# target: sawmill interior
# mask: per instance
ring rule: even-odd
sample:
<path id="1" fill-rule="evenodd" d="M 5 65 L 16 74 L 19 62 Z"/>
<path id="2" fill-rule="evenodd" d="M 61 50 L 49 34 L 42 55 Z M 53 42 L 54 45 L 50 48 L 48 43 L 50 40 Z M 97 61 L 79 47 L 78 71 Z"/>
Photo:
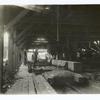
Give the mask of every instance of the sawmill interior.
<path id="1" fill-rule="evenodd" d="M 0 8 L 0 93 L 3 94 L 99 94 L 100 92 L 100 5 L 1 5 Z"/>

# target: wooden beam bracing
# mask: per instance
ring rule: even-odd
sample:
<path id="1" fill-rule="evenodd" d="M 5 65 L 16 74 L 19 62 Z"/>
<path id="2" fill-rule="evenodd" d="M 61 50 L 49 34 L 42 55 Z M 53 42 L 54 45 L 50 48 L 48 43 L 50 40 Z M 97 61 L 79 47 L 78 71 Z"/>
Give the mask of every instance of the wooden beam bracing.
<path id="1" fill-rule="evenodd" d="M 6 30 L 8 30 L 8 29 L 13 27 L 17 22 L 21 20 L 21 18 L 23 18 L 29 11 L 25 9 L 26 10 L 21 11 L 13 20 L 6 25 Z"/>
<path id="2" fill-rule="evenodd" d="M 17 35 L 15 41 L 15 42 L 19 40 L 21 39 L 19 38 L 21 38 L 25 35 L 27 35 L 25 33 L 33 26 L 31 25 L 30 25 L 24 29 L 21 33 L 18 34 L 20 35 L 15 34 Z"/>

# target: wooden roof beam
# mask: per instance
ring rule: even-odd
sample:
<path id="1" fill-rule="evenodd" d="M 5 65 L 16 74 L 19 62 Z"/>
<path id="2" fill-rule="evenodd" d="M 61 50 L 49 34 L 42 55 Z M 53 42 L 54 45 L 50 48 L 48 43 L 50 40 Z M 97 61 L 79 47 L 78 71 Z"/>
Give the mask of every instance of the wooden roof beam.
<path id="1" fill-rule="evenodd" d="M 26 9 L 22 11 L 15 17 L 15 18 L 6 25 L 6 30 L 7 30 L 13 26 L 25 16 L 29 11 L 30 10 L 26 10 Z"/>
<path id="2" fill-rule="evenodd" d="M 25 41 L 19 45 L 20 48 L 24 48 L 24 47 L 27 42 L 28 41 Z"/>
<path id="3" fill-rule="evenodd" d="M 32 36 L 30 37 L 29 38 L 30 34 L 28 34 L 23 37 L 17 42 L 16 41 L 17 45 L 19 45 L 25 41 L 29 40 L 30 41 L 33 37 Z"/>
<path id="4" fill-rule="evenodd" d="M 18 34 L 15 41 L 16 43 L 19 39 L 20 41 L 20 37 L 21 38 L 25 35 L 27 35 L 25 33 L 33 26 L 31 25 L 27 27 L 20 33 L 19 32 L 19 36 Z"/>

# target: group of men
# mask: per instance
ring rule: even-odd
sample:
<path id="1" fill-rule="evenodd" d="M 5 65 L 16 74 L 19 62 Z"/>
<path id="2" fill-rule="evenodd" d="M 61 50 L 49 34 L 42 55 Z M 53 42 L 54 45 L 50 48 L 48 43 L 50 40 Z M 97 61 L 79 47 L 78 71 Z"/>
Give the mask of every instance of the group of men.
<path id="1" fill-rule="evenodd" d="M 27 61 L 28 63 L 28 72 L 32 72 L 33 66 L 34 68 L 37 62 L 38 51 L 36 50 L 35 50 L 32 55 L 31 60 L 32 61 Z"/>

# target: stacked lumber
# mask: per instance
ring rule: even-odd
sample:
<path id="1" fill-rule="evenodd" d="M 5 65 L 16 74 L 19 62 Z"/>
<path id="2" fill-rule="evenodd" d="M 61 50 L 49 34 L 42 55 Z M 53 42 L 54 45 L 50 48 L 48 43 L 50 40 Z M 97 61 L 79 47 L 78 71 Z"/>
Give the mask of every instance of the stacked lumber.
<path id="1" fill-rule="evenodd" d="M 65 66 L 67 61 L 61 60 L 52 60 L 52 65 L 59 66 L 65 67 L 63 66 Z"/>
<path id="2" fill-rule="evenodd" d="M 80 62 L 78 62 L 68 61 L 68 70 L 78 73 L 81 73 L 82 71 L 82 66 Z"/>
<path id="3" fill-rule="evenodd" d="M 78 73 L 81 73 L 83 69 L 82 68 L 82 64 L 79 62 L 70 61 L 58 60 L 52 60 L 52 65 L 62 67 L 65 69 Z"/>

